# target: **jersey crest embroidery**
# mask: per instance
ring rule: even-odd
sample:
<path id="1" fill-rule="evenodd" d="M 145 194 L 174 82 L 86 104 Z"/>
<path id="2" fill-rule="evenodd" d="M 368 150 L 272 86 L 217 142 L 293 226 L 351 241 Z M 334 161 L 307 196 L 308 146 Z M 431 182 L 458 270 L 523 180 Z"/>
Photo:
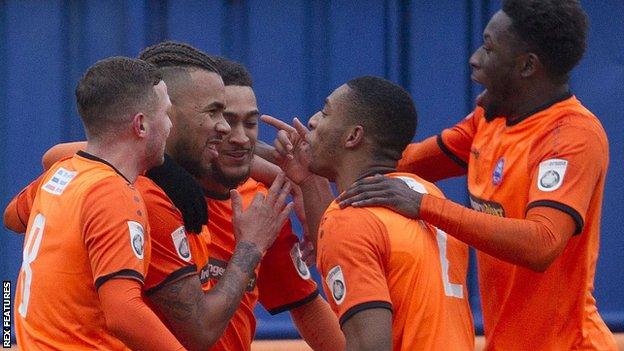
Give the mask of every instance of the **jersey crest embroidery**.
<path id="1" fill-rule="evenodd" d="M 145 243 L 144 234 L 144 230 L 141 224 L 137 222 L 133 221 L 128 221 L 129 232 L 130 238 L 130 243 L 133 251 L 136 257 L 143 260 L 144 254 L 144 247 Z"/>
<path id="2" fill-rule="evenodd" d="M 548 192 L 556 190 L 562 185 L 567 168 L 568 161 L 563 159 L 551 159 L 543 161 L 539 164 L 539 168 L 537 184 L 539 190 L 546 192 Z"/>
<path id="3" fill-rule="evenodd" d="M 336 266 L 329 270 L 326 279 L 326 283 L 329 289 L 331 290 L 332 296 L 336 304 L 339 305 L 344 301 L 346 294 L 346 286 L 342 270 L 340 266 Z"/>
<path id="4" fill-rule="evenodd" d="M 66 188 L 74 177 L 79 173 L 75 171 L 68 171 L 61 166 L 55 173 L 42 187 L 42 189 L 54 195 L 61 195 Z"/>
<path id="5" fill-rule="evenodd" d="M 186 235 L 184 226 L 181 226 L 175 230 L 171 234 L 173 244 L 179 257 L 188 263 L 191 259 L 191 254 L 189 246 L 188 239 Z"/>
<path id="6" fill-rule="evenodd" d="M 492 176 L 492 181 L 494 185 L 498 185 L 502 182 L 503 176 L 504 164 L 505 162 L 503 157 L 501 157 L 497 162 L 493 171 Z"/>
<path id="7" fill-rule="evenodd" d="M 303 260 L 299 245 L 299 243 L 295 243 L 290 251 L 290 256 L 295 267 L 297 272 L 301 278 L 306 280 L 310 278 L 310 272 L 307 266 Z"/>

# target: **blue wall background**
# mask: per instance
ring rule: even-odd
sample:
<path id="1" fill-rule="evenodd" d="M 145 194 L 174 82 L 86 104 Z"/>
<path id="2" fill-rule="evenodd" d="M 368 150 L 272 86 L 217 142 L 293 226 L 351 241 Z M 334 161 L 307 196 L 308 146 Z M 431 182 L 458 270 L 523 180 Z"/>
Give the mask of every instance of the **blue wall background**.
<path id="1" fill-rule="evenodd" d="M 383 76 L 402 85 L 411 92 L 417 105 L 420 118 L 417 139 L 423 139 L 458 121 L 472 109 L 474 99 L 480 88 L 471 83 L 467 61 L 473 50 L 480 45 L 482 30 L 493 13 L 500 8 L 500 1 L 472 0 L 284 1 L 96 1 L 50 1 L 0 0 L 0 205 L 5 206 L 13 195 L 41 172 L 40 157 L 45 150 L 57 142 L 84 139 L 73 99 L 73 90 L 80 75 L 97 60 L 112 55 L 136 56 L 142 48 L 165 39 L 184 41 L 213 54 L 219 54 L 245 63 L 254 76 L 256 91 L 261 111 L 289 121 L 294 115 L 306 119 L 320 107 L 325 96 L 348 79 L 366 74 Z M 621 238 L 621 214 L 624 210 L 624 85 L 624 3 L 620 0 L 584 1 L 591 23 L 588 51 L 572 78 L 572 90 L 602 121 L 610 140 L 611 163 L 606 189 L 602 227 L 602 243 L 596 278 L 596 295 L 601 314 L 613 330 L 624 331 L 624 244 Z M 21 261 L 22 239 L 3 228 L 0 234 L 0 277 L 15 282 Z M 297 336 L 287 314 L 272 318 L 259 309 L 258 337 L 292 337 Z M 462 203 L 466 199 L 464 178 L 440 183 L 448 196 Z M 473 304 L 477 326 L 481 325 L 473 271 L 471 283 Z M 260 139 L 271 141 L 275 132 L 263 125 Z"/>

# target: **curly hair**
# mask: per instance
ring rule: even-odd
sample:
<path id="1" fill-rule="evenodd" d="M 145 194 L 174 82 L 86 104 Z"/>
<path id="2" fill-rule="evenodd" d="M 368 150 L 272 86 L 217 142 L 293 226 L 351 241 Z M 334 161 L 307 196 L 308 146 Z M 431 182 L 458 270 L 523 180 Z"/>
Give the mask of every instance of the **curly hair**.
<path id="1" fill-rule="evenodd" d="M 528 45 L 539 57 L 552 79 L 559 81 L 566 81 L 572 68 L 577 65 L 585 52 L 588 23 L 587 16 L 577 0 L 503 0 L 502 11 L 512 19 L 512 29 L 518 37 Z"/>
<path id="2" fill-rule="evenodd" d="M 238 86 L 253 87 L 253 81 L 251 76 L 247 69 L 241 64 L 237 62 L 218 56 L 212 56 L 217 68 L 221 75 L 225 86 L 230 86 L 234 85 Z"/>
<path id="3" fill-rule="evenodd" d="M 185 68 L 189 67 L 202 69 L 219 74 L 215 61 L 207 54 L 187 44 L 173 41 L 165 41 L 146 48 L 139 54 L 139 58 L 158 67 L 180 67 Z"/>

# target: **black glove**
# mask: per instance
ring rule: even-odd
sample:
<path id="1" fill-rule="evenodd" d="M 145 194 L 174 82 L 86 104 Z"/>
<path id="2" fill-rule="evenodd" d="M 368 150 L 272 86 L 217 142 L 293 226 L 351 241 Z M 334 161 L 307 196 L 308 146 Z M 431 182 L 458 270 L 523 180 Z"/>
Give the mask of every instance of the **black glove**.
<path id="1" fill-rule="evenodd" d="M 162 188 L 169 198 L 182 214 L 186 231 L 200 234 L 202 225 L 208 224 L 208 209 L 203 190 L 199 184 L 191 174 L 175 162 L 175 161 L 165 153 L 164 158 L 164 163 L 160 166 L 150 169 L 145 175 L 155 182 L 158 186 Z"/>

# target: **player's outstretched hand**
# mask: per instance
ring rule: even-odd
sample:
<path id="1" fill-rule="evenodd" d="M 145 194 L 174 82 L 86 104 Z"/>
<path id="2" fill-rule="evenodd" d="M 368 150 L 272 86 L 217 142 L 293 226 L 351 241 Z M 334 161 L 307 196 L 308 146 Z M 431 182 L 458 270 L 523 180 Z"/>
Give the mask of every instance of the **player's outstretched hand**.
<path id="1" fill-rule="evenodd" d="M 286 204 L 286 199 L 291 189 L 291 184 L 286 179 L 284 173 L 280 173 L 275 179 L 266 196 L 258 192 L 251 203 L 244 212 L 242 208 L 242 200 L 239 193 L 235 190 L 230 191 L 232 202 L 234 232 L 237 242 L 249 242 L 255 244 L 263 254 L 273 243 L 293 207 L 292 203 Z"/>
<path id="2" fill-rule="evenodd" d="M 356 182 L 348 189 L 338 196 L 336 200 L 341 208 L 349 206 L 357 207 L 380 206 L 391 209 L 409 218 L 418 218 L 422 198 L 422 194 L 413 190 L 403 180 L 377 174 L 377 175 L 362 179 Z"/>
<path id="3" fill-rule="evenodd" d="M 300 184 L 308 178 L 312 173 L 307 169 L 310 162 L 310 155 L 309 144 L 307 139 L 310 132 L 307 127 L 300 122 L 297 118 L 293 118 L 293 126 L 273 117 L 266 115 L 262 115 L 260 119 L 278 130 L 276 138 L 274 142 L 275 149 L 274 154 L 274 158 L 276 162 L 286 174 L 288 178 L 296 184 Z"/>

